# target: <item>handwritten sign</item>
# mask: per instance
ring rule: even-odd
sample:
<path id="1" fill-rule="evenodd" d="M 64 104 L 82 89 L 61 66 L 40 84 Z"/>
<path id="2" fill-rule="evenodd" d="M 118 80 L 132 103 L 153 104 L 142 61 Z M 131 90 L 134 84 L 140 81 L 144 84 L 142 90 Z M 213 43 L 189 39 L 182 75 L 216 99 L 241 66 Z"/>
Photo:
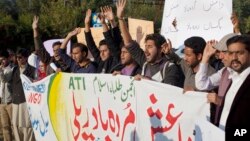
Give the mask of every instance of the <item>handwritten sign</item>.
<path id="1" fill-rule="evenodd" d="M 184 40 L 192 36 L 202 36 L 205 40 L 209 40 L 214 39 L 219 40 L 225 35 L 233 32 L 233 27 L 231 22 L 230 17 L 232 13 L 232 0 L 226 0 L 228 1 L 222 0 L 166 0 L 165 3 L 162 25 L 161 30 L 161 34 L 167 38 L 171 39 L 174 47 L 177 48 L 184 43 Z M 171 23 L 176 19 L 177 23 L 176 29 Z"/>
<path id="2" fill-rule="evenodd" d="M 136 19 L 128 18 L 128 21 L 129 31 L 131 35 L 133 40 L 135 40 L 139 43 L 141 48 L 144 49 L 145 47 L 145 38 L 147 34 L 151 34 L 154 33 L 154 26 L 153 21 L 149 21 Z"/>
<path id="3" fill-rule="evenodd" d="M 182 94 L 182 89 L 172 86 L 147 80 L 135 81 L 132 77 L 124 76 L 113 76 L 109 74 L 81 74 L 59 73 L 53 74 L 40 81 L 33 83 L 32 84 L 26 76 L 21 75 L 32 126 L 35 134 L 36 140 L 40 141 L 47 140 L 54 141 L 75 140 L 79 141 L 94 140 L 115 140 L 124 141 L 131 140 L 135 141 L 140 140 L 187 140 L 191 141 L 195 139 L 193 133 L 195 126 L 194 121 L 196 117 L 206 120 L 209 114 L 209 105 L 207 102 L 205 93 L 200 93 Z"/>

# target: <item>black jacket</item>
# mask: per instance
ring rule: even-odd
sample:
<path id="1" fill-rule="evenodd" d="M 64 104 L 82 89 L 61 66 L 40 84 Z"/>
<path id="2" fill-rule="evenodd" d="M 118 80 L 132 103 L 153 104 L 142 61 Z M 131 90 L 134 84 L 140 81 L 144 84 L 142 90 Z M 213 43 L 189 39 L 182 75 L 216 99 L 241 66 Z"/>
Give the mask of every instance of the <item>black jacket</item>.
<path id="1" fill-rule="evenodd" d="M 13 73 L 11 83 L 12 88 L 13 92 L 12 98 L 13 102 L 13 104 L 20 104 L 26 102 L 23 88 L 22 83 L 20 76 L 20 71 L 18 66 L 17 66 L 13 68 Z M 29 65 L 26 66 L 28 67 L 24 70 L 23 74 L 25 75 L 32 80 L 35 79 L 35 73 L 36 69 L 33 67 Z"/>
<path id="2" fill-rule="evenodd" d="M 103 61 L 101 60 L 100 56 L 100 52 L 96 45 L 92 36 L 91 32 L 85 32 L 85 37 L 87 45 L 88 48 L 93 56 L 95 61 L 98 65 L 97 69 L 97 73 L 111 73 L 111 69 L 115 66 L 119 64 L 120 60 L 120 55 L 121 51 L 120 47 L 120 43 L 118 43 L 122 40 L 119 40 L 119 39 L 121 35 L 119 35 L 119 28 L 117 28 L 117 27 L 113 29 L 114 36 L 112 38 L 112 34 L 110 30 L 106 32 L 103 33 L 107 44 L 111 53 L 111 55 L 107 60 Z M 116 35 L 117 33 L 118 35 Z"/>

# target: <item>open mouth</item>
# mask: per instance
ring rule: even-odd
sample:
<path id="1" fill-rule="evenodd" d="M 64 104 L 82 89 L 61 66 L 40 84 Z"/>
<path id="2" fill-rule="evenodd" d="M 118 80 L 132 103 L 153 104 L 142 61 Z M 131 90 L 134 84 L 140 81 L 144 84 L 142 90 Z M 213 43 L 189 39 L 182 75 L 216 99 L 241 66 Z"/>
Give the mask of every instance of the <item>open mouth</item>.
<path id="1" fill-rule="evenodd" d="M 233 61 L 231 64 L 231 66 L 235 68 L 236 67 L 240 66 L 240 63 L 237 61 Z"/>

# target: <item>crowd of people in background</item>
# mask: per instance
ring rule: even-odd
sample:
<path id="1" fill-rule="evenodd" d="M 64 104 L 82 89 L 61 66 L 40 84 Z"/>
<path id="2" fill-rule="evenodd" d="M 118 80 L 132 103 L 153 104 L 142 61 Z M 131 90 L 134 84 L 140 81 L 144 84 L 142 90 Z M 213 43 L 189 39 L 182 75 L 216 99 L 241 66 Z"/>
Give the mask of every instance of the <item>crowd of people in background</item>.
<path id="1" fill-rule="evenodd" d="M 200 91 L 208 93 L 207 98 L 208 102 L 211 103 L 211 122 L 226 132 L 226 140 L 235 128 L 246 128 L 250 129 L 250 110 L 247 109 L 250 105 L 250 39 L 249 35 L 241 35 L 239 28 L 239 21 L 235 14 L 232 16 L 233 32 L 226 35 L 221 39 L 206 41 L 201 37 L 197 36 L 193 36 L 185 40 L 183 49 L 184 57 L 182 58 L 175 53 L 170 40 L 157 33 L 146 35 L 145 42 L 145 50 L 143 50 L 137 42 L 133 40 L 129 32 L 124 16 L 126 0 L 118 0 L 116 6 L 117 11 L 115 15 L 111 7 L 107 6 L 101 7 L 101 12 L 98 16 L 102 25 L 104 39 L 100 41 L 98 45 L 95 44 L 91 31 L 91 15 L 92 11 L 89 8 L 86 13 L 84 29 L 86 44 L 76 43 L 72 45 L 70 55 L 66 54 L 67 43 L 75 36 L 80 33 L 81 29 L 77 27 L 68 33 L 63 42 L 55 42 L 52 46 L 54 55 L 52 56 L 48 53 L 41 40 L 39 28 L 39 17 L 35 15 L 32 23 L 34 42 L 34 50 L 31 54 L 29 50 L 21 48 L 14 53 L 10 50 L 1 48 L 0 53 L 0 88 L 1 102 L 0 109 L 1 129 L 3 133 L 4 141 L 34 141 L 35 139 L 30 121 L 24 93 L 21 81 L 20 74 L 24 74 L 33 81 L 38 81 L 53 73 L 61 72 L 74 73 L 95 73 L 132 76 L 137 80 L 146 79 L 183 88 L 183 94 L 187 91 Z M 87 57 L 89 52 L 93 55 L 93 59 Z M 176 20 L 173 25 L 176 26 Z"/>

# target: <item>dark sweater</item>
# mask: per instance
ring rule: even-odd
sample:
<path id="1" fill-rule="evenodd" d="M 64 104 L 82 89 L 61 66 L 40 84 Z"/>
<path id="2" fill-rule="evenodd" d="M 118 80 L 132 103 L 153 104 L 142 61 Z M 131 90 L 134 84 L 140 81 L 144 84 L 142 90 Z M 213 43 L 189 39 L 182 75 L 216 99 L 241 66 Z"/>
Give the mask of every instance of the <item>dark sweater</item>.
<path id="1" fill-rule="evenodd" d="M 13 74 L 11 82 L 11 84 L 13 92 L 12 101 L 13 99 L 13 104 L 20 104 L 26 102 L 25 96 L 23 88 L 22 83 L 20 76 L 20 70 L 18 66 L 13 68 Z M 35 73 L 36 69 L 33 67 L 29 65 L 26 66 L 28 67 L 24 70 L 23 74 L 30 78 L 31 80 L 35 79 Z"/>

